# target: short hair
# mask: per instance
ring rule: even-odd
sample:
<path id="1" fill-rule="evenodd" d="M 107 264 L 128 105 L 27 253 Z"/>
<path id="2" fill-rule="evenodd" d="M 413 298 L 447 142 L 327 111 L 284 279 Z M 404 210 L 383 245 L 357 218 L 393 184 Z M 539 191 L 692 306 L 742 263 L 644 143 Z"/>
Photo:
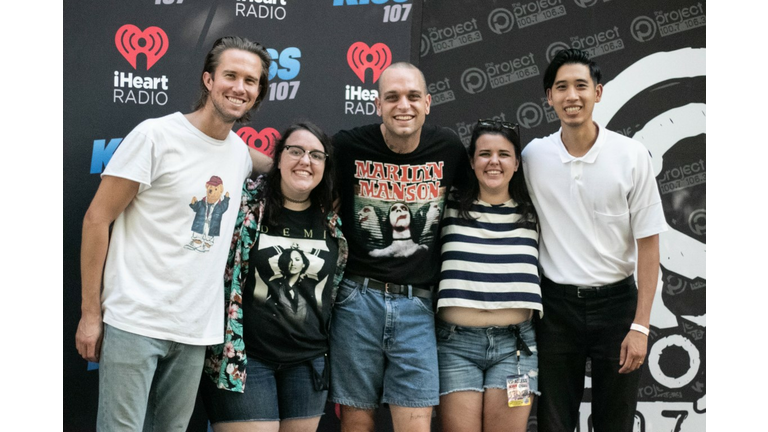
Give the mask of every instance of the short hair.
<path id="1" fill-rule="evenodd" d="M 419 75 L 423 86 L 423 90 L 427 95 L 428 93 L 425 76 L 422 71 L 416 66 L 410 63 L 406 62 L 396 62 L 387 67 L 382 74 L 390 69 L 406 69 L 415 70 Z M 378 91 L 381 96 L 381 78 L 378 81 Z"/>
<path id="2" fill-rule="evenodd" d="M 260 58 L 262 65 L 261 75 L 259 79 L 259 93 L 252 108 L 244 114 L 241 118 L 236 121 L 239 123 L 248 123 L 250 120 L 250 115 L 252 111 L 256 111 L 267 94 L 269 73 L 269 69 L 271 61 L 271 57 L 264 47 L 260 43 L 236 36 L 225 36 L 215 41 L 211 49 L 206 56 L 200 79 L 200 94 L 193 110 L 196 111 L 204 107 L 207 102 L 209 91 L 206 86 L 203 77 L 204 73 L 207 72 L 213 76 L 220 63 L 221 55 L 227 50 L 232 49 L 236 49 L 249 52 L 256 55 Z"/>
<path id="3" fill-rule="evenodd" d="M 595 86 L 600 84 L 602 76 L 600 68 L 594 61 L 590 59 L 588 54 L 584 51 L 572 48 L 559 51 L 555 56 L 545 71 L 543 79 L 543 85 L 545 93 L 552 88 L 558 71 L 560 67 L 566 64 L 583 64 L 589 68 L 591 78 Z"/>
<path id="4" fill-rule="evenodd" d="M 323 212 L 331 211 L 334 198 L 334 153 L 331 138 L 313 123 L 306 121 L 293 124 L 285 130 L 276 144 L 271 168 L 265 177 L 265 187 L 264 196 L 266 203 L 265 213 L 267 223 L 271 225 L 278 225 L 283 206 L 283 196 L 281 188 L 281 173 L 279 167 L 279 162 L 287 141 L 291 134 L 300 130 L 307 131 L 316 137 L 324 147 L 324 151 L 328 156 L 325 161 L 323 176 L 320 182 L 310 193 L 310 197 L 312 204 L 318 205 Z"/>
<path id="5" fill-rule="evenodd" d="M 513 175 L 508 186 L 509 195 L 516 203 L 523 220 L 535 222 L 538 218 L 525 181 L 525 175 L 523 167 L 521 139 L 518 133 L 519 127 L 514 129 L 499 122 L 490 123 L 478 123 L 474 128 L 467 151 L 470 159 L 473 160 L 477 145 L 477 141 L 482 135 L 489 134 L 500 135 L 513 145 L 515 156 L 518 162 L 518 170 Z M 473 204 L 479 197 L 480 190 L 477 177 L 472 173 L 463 187 L 459 188 L 458 195 L 460 218 L 471 219 L 469 212 Z"/>

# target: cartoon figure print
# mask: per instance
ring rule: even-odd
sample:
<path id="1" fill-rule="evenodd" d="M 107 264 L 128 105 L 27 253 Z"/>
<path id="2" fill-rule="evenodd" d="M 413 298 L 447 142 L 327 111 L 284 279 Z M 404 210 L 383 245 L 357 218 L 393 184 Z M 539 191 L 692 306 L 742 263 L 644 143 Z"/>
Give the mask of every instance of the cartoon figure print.
<path id="1" fill-rule="evenodd" d="M 201 252 L 208 252 L 214 243 L 214 237 L 219 236 L 221 224 L 222 216 L 228 209 L 229 199 L 228 191 L 222 199 L 222 194 L 224 189 L 222 179 L 214 175 L 206 183 L 206 197 L 199 201 L 194 195 L 189 206 L 196 213 L 191 227 L 192 233 L 192 237 L 189 243 L 185 245 L 185 249 Z"/>

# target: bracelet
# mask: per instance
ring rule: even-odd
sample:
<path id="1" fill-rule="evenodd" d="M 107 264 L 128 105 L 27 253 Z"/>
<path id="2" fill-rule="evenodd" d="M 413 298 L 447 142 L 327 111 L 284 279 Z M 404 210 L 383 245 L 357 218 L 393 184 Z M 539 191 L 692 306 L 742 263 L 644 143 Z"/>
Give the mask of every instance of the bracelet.
<path id="1" fill-rule="evenodd" d="M 632 323 L 630 327 L 630 330 L 638 331 L 638 332 L 642 333 L 647 336 L 649 336 L 650 330 L 646 327 L 642 325 L 636 323 Z"/>

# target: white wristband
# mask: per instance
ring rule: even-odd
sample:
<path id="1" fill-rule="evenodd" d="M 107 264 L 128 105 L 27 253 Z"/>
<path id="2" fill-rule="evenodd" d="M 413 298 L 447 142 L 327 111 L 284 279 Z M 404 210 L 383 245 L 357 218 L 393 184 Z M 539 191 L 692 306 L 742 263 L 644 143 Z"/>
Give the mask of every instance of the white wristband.
<path id="1" fill-rule="evenodd" d="M 631 330 L 637 331 L 644 334 L 644 335 L 649 336 L 649 332 L 650 332 L 648 328 L 642 325 L 636 323 L 632 323 L 630 327 Z"/>

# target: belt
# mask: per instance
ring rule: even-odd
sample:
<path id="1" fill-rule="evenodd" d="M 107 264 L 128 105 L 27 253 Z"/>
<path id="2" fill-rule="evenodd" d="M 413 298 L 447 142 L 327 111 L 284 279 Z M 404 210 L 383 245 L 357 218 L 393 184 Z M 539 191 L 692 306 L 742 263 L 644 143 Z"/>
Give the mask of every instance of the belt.
<path id="1" fill-rule="evenodd" d="M 352 274 L 345 273 L 344 277 L 357 283 L 364 284 L 367 278 L 367 287 L 377 290 L 392 294 L 411 295 L 431 300 L 433 295 L 433 294 L 429 287 L 421 288 L 412 285 L 384 282 Z"/>
<path id="2" fill-rule="evenodd" d="M 594 298 L 607 297 L 621 292 L 620 288 L 628 288 L 634 284 L 634 276 L 631 275 L 620 281 L 606 285 L 600 286 L 580 286 L 557 283 L 543 276 L 543 284 L 553 286 L 561 289 L 563 293 L 580 298 Z"/>

